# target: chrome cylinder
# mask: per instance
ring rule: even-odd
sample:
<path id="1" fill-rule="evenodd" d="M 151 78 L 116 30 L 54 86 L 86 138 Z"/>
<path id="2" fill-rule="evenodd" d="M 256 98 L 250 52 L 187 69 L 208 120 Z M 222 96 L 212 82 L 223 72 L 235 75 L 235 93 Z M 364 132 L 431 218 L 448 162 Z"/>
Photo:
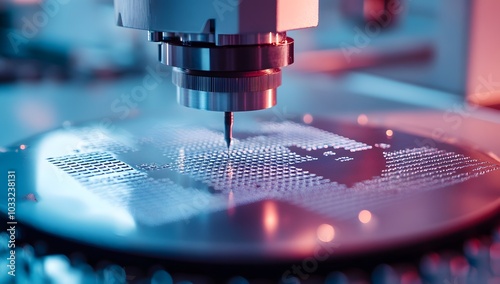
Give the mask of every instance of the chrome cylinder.
<path id="1" fill-rule="evenodd" d="M 177 97 L 178 103 L 187 107 L 215 111 L 233 112 L 238 111 L 247 111 L 264 109 L 272 107 L 277 104 L 277 89 L 281 84 L 281 70 L 278 68 L 258 71 L 242 72 L 220 72 L 198 71 L 187 70 L 174 67 L 172 78 L 173 82 L 177 87 Z"/>
<path id="2" fill-rule="evenodd" d="M 292 64 L 294 59 L 293 48 L 293 39 L 286 37 L 286 33 L 268 33 L 264 34 L 238 35 L 221 35 L 215 40 L 211 37 L 200 35 L 185 34 L 173 35 L 161 42 L 159 53 L 161 62 L 173 67 L 172 80 L 177 87 L 177 97 L 179 104 L 189 107 L 207 110 L 228 112 L 257 110 L 269 108 L 275 105 L 277 101 L 277 89 L 281 84 L 281 68 Z"/>

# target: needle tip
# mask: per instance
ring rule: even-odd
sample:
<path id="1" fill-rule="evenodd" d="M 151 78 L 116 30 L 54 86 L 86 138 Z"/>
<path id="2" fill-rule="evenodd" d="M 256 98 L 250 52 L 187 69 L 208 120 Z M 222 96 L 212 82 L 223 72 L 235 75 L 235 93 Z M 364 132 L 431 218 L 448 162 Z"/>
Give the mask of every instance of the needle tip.
<path id="1" fill-rule="evenodd" d="M 225 112 L 224 119 L 224 136 L 225 140 L 228 150 L 229 150 L 232 139 L 232 135 L 233 119 L 233 113 L 231 112 Z"/>

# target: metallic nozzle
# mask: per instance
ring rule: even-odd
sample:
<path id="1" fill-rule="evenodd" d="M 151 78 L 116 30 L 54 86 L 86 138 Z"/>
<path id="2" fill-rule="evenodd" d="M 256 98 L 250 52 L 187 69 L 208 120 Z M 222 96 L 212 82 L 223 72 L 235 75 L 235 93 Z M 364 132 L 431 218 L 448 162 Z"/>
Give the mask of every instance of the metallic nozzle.
<path id="1" fill-rule="evenodd" d="M 228 149 L 229 149 L 231 143 L 232 137 L 233 117 L 233 112 L 225 112 L 224 115 L 224 126 L 225 133 L 224 131 L 224 136 Z"/>

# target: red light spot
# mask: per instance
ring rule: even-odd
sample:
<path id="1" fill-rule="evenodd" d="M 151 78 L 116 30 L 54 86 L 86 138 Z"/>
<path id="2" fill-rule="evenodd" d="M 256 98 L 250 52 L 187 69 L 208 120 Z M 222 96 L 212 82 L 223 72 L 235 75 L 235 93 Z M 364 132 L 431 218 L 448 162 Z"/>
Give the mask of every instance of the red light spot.
<path id="1" fill-rule="evenodd" d="M 317 236 L 319 240 L 326 243 L 326 242 L 330 242 L 334 239 L 335 235 L 335 232 L 334 227 L 328 224 L 323 224 L 319 226 L 317 230 Z"/>
<path id="2" fill-rule="evenodd" d="M 313 116 L 309 114 L 305 114 L 303 117 L 303 122 L 307 124 L 311 124 L 313 121 Z"/>
<path id="3" fill-rule="evenodd" d="M 357 123 L 360 125 L 366 125 L 368 122 L 368 117 L 364 114 L 360 114 L 357 119 Z"/>
<path id="4" fill-rule="evenodd" d="M 370 211 L 366 210 L 359 211 L 358 218 L 361 223 L 366 224 L 370 222 L 372 218 L 372 215 Z"/>

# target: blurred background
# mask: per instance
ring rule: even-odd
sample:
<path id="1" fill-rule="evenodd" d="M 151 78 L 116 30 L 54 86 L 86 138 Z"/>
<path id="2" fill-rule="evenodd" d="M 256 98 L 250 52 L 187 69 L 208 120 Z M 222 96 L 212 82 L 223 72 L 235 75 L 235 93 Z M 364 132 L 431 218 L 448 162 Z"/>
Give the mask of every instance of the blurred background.
<path id="1" fill-rule="evenodd" d="M 385 113 L 423 107 L 451 111 L 450 117 L 437 119 L 456 122 L 478 111 L 490 121 L 496 116 L 493 110 L 483 110 L 483 106 L 497 108 L 500 103 L 500 52 L 500 41 L 495 34 L 499 21 L 494 13 L 500 10 L 500 2 L 493 0 L 473 1 L 461 0 L 320 0 L 320 25 L 316 28 L 289 32 L 296 42 L 296 64 L 285 68 L 283 85 L 279 90 L 279 103 L 275 109 L 263 111 L 277 114 L 314 112 L 319 115 L 356 117 L 363 113 Z M 116 27 L 112 0 L 0 0 L 0 117 L 5 135 L 0 135 L 0 145 L 4 146 L 25 137 L 67 124 L 95 119 L 123 119 L 144 113 L 151 114 L 209 118 L 219 114 L 182 108 L 175 103 L 175 89 L 170 82 L 170 69 L 157 61 L 157 49 L 155 44 L 147 42 L 147 32 Z M 149 74 L 156 74 L 158 85 L 142 99 L 129 101 L 130 93 Z"/>
<path id="2" fill-rule="evenodd" d="M 362 125 L 371 124 L 427 136 L 434 140 L 459 141 L 475 146 L 500 161 L 500 50 L 500 40 L 498 36 L 500 0 L 320 0 L 320 19 L 318 28 L 293 31 L 287 34 L 295 40 L 296 56 L 294 65 L 283 69 L 283 84 L 278 90 L 278 106 L 260 112 L 264 116 L 275 116 L 280 118 L 301 117 L 308 124 L 317 116 L 348 121 Z M 175 117 L 193 121 L 216 121 L 222 126 L 222 114 L 185 108 L 177 104 L 170 68 L 159 63 L 156 44 L 147 41 L 147 32 L 117 27 L 112 0 L 0 0 L 0 149 L 19 142 L 28 137 L 57 128 L 94 120 L 107 124 L 114 120 L 132 119 L 139 116 Z M 135 89 L 143 87 L 146 77 L 152 85 L 142 97 L 132 96 Z M 256 114 L 236 113 L 234 131 L 239 131 L 238 117 Z M 472 243 L 471 250 L 481 251 Z"/>

